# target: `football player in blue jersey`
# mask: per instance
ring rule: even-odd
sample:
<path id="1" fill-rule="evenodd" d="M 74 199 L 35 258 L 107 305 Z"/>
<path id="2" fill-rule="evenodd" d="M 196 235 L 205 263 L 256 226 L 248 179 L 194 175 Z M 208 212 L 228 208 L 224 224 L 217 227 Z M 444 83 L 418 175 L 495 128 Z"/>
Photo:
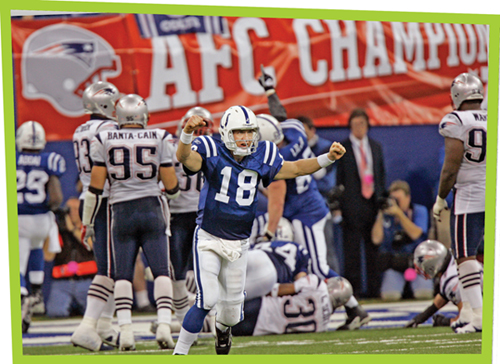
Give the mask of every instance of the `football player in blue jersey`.
<path id="1" fill-rule="evenodd" d="M 200 196 L 198 218 L 194 241 L 194 268 L 197 285 L 197 293 L 196 302 L 186 314 L 174 354 L 185 355 L 201 330 L 205 317 L 212 308 L 216 305 L 216 354 L 228 354 L 231 346 L 231 327 L 241 321 L 243 313 L 244 292 L 249 238 L 256 212 L 257 198 L 257 189 L 260 182 L 266 187 L 275 179 L 288 179 L 310 174 L 331 164 L 346 152 L 341 144 L 334 142 L 328 152 L 318 157 L 291 162 L 284 161 L 276 146 L 269 142 L 258 142 L 258 127 L 255 115 L 251 110 L 243 106 L 234 106 L 226 110 L 221 119 L 219 130 L 221 137 L 221 142 L 209 136 L 199 136 L 193 141 L 193 132 L 206 124 L 202 117 L 195 115 L 189 119 L 181 134 L 176 156 L 183 165 L 186 173 L 193 174 L 203 170 L 205 181 Z"/>
<path id="2" fill-rule="evenodd" d="M 281 216 L 291 221 L 293 226 L 296 237 L 295 241 L 307 248 L 311 257 L 311 271 L 323 279 L 339 276 L 329 265 L 327 259 L 327 244 L 325 234 L 325 227 L 331 216 L 329 209 L 317 186 L 315 179 L 308 175 L 285 181 L 274 181 L 268 188 L 268 206 L 269 220 L 264 235 L 259 240 L 267 239 L 272 240 L 274 233 L 275 225 Z M 259 81 L 267 96 L 271 115 L 261 114 L 257 116 L 261 139 L 270 141 L 276 144 L 284 159 L 288 161 L 295 161 L 314 156 L 307 142 L 307 136 L 303 124 L 297 119 L 287 119 L 286 111 L 275 92 L 273 79 L 263 71 Z M 353 295 L 346 304 L 347 319 L 345 324 L 337 328 L 341 330 L 353 330 L 370 321 L 370 317 L 359 304 Z"/>
<path id="3" fill-rule="evenodd" d="M 120 98 L 116 104 L 116 112 L 119 129 L 99 132 L 91 141 L 91 156 L 93 163 L 89 188 L 85 195 L 84 203 L 82 236 L 84 241 L 94 236 L 94 220 L 106 180 L 109 180 L 110 189 L 109 194 L 111 241 L 115 267 L 114 272 L 116 284 L 114 290 L 118 323 L 120 327 L 119 350 L 135 350 L 135 340 L 131 325 L 132 321 L 131 312 L 133 301 L 132 284 L 135 262 L 140 247 L 143 251 L 154 277 L 154 295 L 156 303 L 158 324 L 156 335 L 156 341 L 161 349 L 173 348 L 174 344 L 170 327 L 172 311 L 172 286 L 169 269 L 169 251 L 167 234 L 169 221 L 166 199 L 162 195 L 158 182 L 160 178 L 166 189 L 167 198 L 176 198 L 179 194 L 179 186 L 172 163 L 173 149 L 170 134 L 162 129 L 146 129 L 149 118 L 146 102 L 139 95 L 131 94 Z"/>
<path id="4" fill-rule="evenodd" d="M 82 321 L 71 337 L 71 342 L 76 345 L 92 351 L 100 350 L 103 342 L 114 347 L 118 346 L 118 332 L 111 326 L 115 308 L 113 290 L 114 292 L 114 278 L 111 251 L 111 240 L 108 233 L 108 208 L 109 186 L 106 182 L 102 197 L 102 201 L 94 223 L 95 238 L 92 246 L 98 269 L 97 273 L 93 279 L 87 295 L 87 305 Z M 99 81 L 88 86 L 83 92 L 82 101 L 85 113 L 89 114 L 91 118 L 76 129 L 73 135 L 73 144 L 76 164 L 78 169 L 79 179 L 82 185 L 82 191 L 79 197 L 80 201 L 79 212 L 82 218 L 84 206 L 84 198 L 90 184 L 91 169 L 93 164 L 90 154 L 90 144 L 94 136 L 101 131 L 108 130 L 117 130 L 118 126 L 116 122 L 115 105 L 120 96 L 120 92 L 113 84 L 103 81 Z"/>
<path id="5" fill-rule="evenodd" d="M 16 138 L 17 154 L 16 158 L 19 240 L 19 247 L 21 282 L 21 292 L 23 332 L 27 332 L 31 319 L 32 300 L 28 296 L 25 279 L 30 251 L 42 248 L 45 240 L 49 237 L 50 229 L 55 221 L 53 211 L 59 207 L 63 199 L 63 195 L 59 179 L 66 170 L 66 164 L 64 158 L 56 152 L 45 153 L 43 150 L 46 144 L 45 131 L 42 125 L 35 121 L 27 121 L 17 128 Z M 31 288 L 41 290 L 41 284 Z M 39 259 L 44 259 L 42 254 Z"/>

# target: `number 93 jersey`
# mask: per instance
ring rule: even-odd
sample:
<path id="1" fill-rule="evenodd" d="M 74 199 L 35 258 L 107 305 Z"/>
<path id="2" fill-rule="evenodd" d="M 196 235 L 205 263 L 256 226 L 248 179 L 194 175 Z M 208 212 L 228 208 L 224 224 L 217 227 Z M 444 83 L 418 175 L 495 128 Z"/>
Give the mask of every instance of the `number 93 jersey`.
<path id="1" fill-rule="evenodd" d="M 51 176 L 61 177 L 66 170 L 66 164 L 64 158 L 56 152 L 46 153 L 30 153 L 22 152 L 17 154 L 16 162 L 18 214 L 20 215 L 29 214 L 41 214 L 49 211 L 47 189 L 47 185 Z"/>
<path id="2" fill-rule="evenodd" d="M 203 160 L 201 170 L 206 178 L 200 194 L 199 208 L 197 223 L 202 229 L 219 238 L 231 240 L 239 240 L 249 238 L 256 213 L 257 203 L 257 189 L 261 180 L 265 188 L 270 184 L 283 165 L 284 161 L 275 144 L 268 141 L 260 141 L 255 152 L 245 157 L 241 162 L 237 162 L 222 142 L 209 136 L 199 136 L 192 143 L 192 149 L 200 154 Z M 185 167 L 186 174 L 194 174 Z"/>
<path id="3" fill-rule="evenodd" d="M 459 139 L 463 142 L 464 148 L 464 152 L 461 164 L 455 185 L 456 189 L 454 203 L 454 208 L 455 214 L 459 214 L 481 212 L 485 211 L 486 156 L 487 118 L 487 110 L 468 110 L 466 111 L 454 111 L 446 115 L 441 121 L 439 125 L 439 133 L 444 137 Z"/>
<path id="4" fill-rule="evenodd" d="M 166 130 L 156 129 L 145 129 L 123 128 L 119 130 L 102 131 L 93 138 L 91 144 L 91 158 L 95 166 L 103 166 L 107 168 L 108 179 L 110 183 L 110 191 L 109 204 L 147 197 L 160 196 L 161 192 L 158 183 L 159 167 L 172 167 L 173 144 L 172 137 Z"/>

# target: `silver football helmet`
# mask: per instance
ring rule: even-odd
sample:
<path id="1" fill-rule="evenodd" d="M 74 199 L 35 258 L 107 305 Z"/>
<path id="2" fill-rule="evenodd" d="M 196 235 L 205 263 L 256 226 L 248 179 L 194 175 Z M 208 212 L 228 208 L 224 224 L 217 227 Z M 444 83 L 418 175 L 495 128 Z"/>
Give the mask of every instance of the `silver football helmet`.
<path id="1" fill-rule="evenodd" d="M 330 300 L 333 309 L 334 309 L 347 303 L 350 298 L 353 294 L 352 286 L 348 280 L 340 276 L 329 278 L 326 281 L 327 286 Z"/>
<path id="2" fill-rule="evenodd" d="M 18 127 L 16 134 L 16 145 L 19 152 L 25 149 L 42 151 L 46 144 L 45 131 L 42 125 L 35 121 L 27 121 Z"/>
<path id="3" fill-rule="evenodd" d="M 259 134 L 258 132 L 259 128 L 255 114 L 251 110 L 244 106 L 232 106 L 224 112 L 220 122 L 219 132 L 222 140 L 227 148 L 235 155 L 244 156 L 252 154 L 257 150 Z M 247 146 L 238 146 L 234 138 L 233 133 L 234 130 L 248 130 L 252 131 L 252 135 L 251 139 L 240 140 L 240 142 L 245 142 Z"/>
<path id="4" fill-rule="evenodd" d="M 484 88 L 482 83 L 480 79 L 475 75 L 471 73 L 462 73 L 455 78 L 452 83 L 450 92 L 453 103 L 455 109 L 459 109 L 462 103 L 467 100 L 484 100 Z"/>
<path id="5" fill-rule="evenodd" d="M 433 279 L 438 273 L 443 271 L 447 266 L 451 258 L 451 253 L 441 242 L 434 240 L 426 240 L 417 246 L 414 251 L 414 264 L 416 271 L 427 279 Z"/>
<path id="6" fill-rule="evenodd" d="M 281 241 L 285 241 L 294 242 L 294 231 L 293 227 L 291 223 L 287 218 L 281 217 L 278 224 L 277 228 L 276 228 L 274 240 Z"/>
<path id="7" fill-rule="evenodd" d="M 179 123 L 177 128 L 176 135 L 179 138 L 182 131 L 190 117 L 194 115 L 198 115 L 202 117 L 206 121 L 208 122 L 208 126 L 197 129 L 193 134 L 197 136 L 202 135 L 212 135 L 214 124 L 213 118 L 211 113 L 206 109 L 200 106 L 196 106 L 188 110 Z"/>
<path id="8" fill-rule="evenodd" d="M 86 114 L 99 114 L 116 121 L 115 108 L 115 103 L 120 98 L 120 94 L 115 85 L 105 81 L 99 81 L 88 86 L 83 92 L 82 99 L 84 109 Z"/>
<path id="9" fill-rule="evenodd" d="M 115 108 L 116 110 L 117 121 L 120 127 L 125 126 L 123 125 L 137 124 L 141 125 L 145 128 L 147 125 L 149 119 L 149 115 L 147 105 L 144 99 L 140 96 L 136 94 L 128 94 L 128 95 L 121 97 L 116 104 Z"/>
<path id="10" fill-rule="evenodd" d="M 260 140 L 265 140 L 270 141 L 278 145 L 284 138 L 283 130 L 280 124 L 276 118 L 271 115 L 265 114 L 256 114 L 257 121 L 259 128 Z"/>

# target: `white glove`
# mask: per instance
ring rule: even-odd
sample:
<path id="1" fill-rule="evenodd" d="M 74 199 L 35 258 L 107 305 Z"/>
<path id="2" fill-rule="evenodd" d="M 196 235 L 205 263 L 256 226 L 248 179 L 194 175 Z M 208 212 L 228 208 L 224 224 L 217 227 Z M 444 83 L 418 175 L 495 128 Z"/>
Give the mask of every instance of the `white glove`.
<path id="1" fill-rule="evenodd" d="M 95 239 L 95 235 L 94 226 L 92 225 L 84 225 L 82 226 L 81 235 L 81 239 L 83 244 L 89 252 L 90 251 L 92 250 L 92 247 L 89 240 L 94 241 Z"/>
<path id="2" fill-rule="evenodd" d="M 309 274 L 309 275 L 303 277 L 295 281 L 294 284 L 295 292 L 298 293 L 303 289 L 306 287 L 317 287 L 319 284 L 319 277 L 313 274 Z"/>
<path id="3" fill-rule="evenodd" d="M 442 210 L 446 209 L 447 211 L 448 207 L 447 203 L 445 199 L 443 199 L 438 195 L 435 203 L 433 206 L 433 215 L 436 220 L 441 221 L 440 219 L 440 215 L 442 211 Z"/>

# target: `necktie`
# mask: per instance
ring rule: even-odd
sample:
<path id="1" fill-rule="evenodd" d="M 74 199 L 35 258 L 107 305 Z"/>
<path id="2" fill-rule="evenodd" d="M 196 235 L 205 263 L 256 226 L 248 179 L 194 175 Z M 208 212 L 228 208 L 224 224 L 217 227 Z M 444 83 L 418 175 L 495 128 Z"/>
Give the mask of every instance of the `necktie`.
<path id="1" fill-rule="evenodd" d="M 366 154 L 363 147 L 363 143 L 360 143 L 360 152 L 361 156 L 360 167 L 361 189 L 362 194 L 365 199 L 370 199 L 374 192 L 374 181 L 373 176 L 368 169 Z"/>

